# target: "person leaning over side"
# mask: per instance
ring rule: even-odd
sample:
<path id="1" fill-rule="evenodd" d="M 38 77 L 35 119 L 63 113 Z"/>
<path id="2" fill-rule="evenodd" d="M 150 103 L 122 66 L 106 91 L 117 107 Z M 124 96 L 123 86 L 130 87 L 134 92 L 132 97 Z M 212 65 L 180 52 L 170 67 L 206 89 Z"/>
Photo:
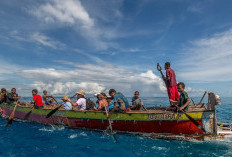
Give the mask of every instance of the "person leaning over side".
<path id="1" fill-rule="evenodd" d="M 42 98 L 39 94 L 38 96 L 38 90 L 37 89 L 33 89 L 32 92 L 33 99 L 32 97 L 33 102 L 32 102 L 34 105 L 35 109 L 42 109 L 44 104 L 43 103 Z"/>
<path id="2" fill-rule="evenodd" d="M 111 89 L 109 91 L 109 95 L 113 98 L 112 100 L 114 104 L 114 109 L 112 109 L 112 111 L 119 110 L 125 111 L 129 111 L 130 109 L 129 103 L 127 99 L 122 93 L 118 92 L 115 91 L 117 90 Z"/>
<path id="3" fill-rule="evenodd" d="M 134 92 L 134 97 L 132 97 L 132 103 L 131 110 L 141 110 L 141 107 L 145 108 L 143 109 L 147 111 L 147 110 L 142 101 L 140 97 L 139 99 L 139 92 L 137 91 Z"/>
<path id="4" fill-rule="evenodd" d="M 170 101 L 173 103 L 178 106 L 178 110 L 180 111 L 181 110 L 187 111 L 188 107 L 188 105 L 189 105 L 191 101 L 189 97 L 188 98 L 188 94 L 184 91 L 185 89 L 185 84 L 183 82 L 179 82 L 177 85 L 177 88 L 180 94 L 179 100 L 177 101 Z"/>
<path id="5" fill-rule="evenodd" d="M 86 110 L 86 102 L 85 95 L 85 91 L 81 89 L 78 93 L 77 91 L 77 101 L 76 102 L 72 102 L 70 98 L 68 100 L 73 106 L 77 106 L 78 108 L 78 110 Z"/>
<path id="6" fill-rule="evenodd" d="M 99 96 L 99 104 L 97 110 L 100 111 L 105 111 L 105 105 L 106 107 L 106 108 L 109 112 L 109 107 L 108 109 L 109 104 L 106 98 L 106 94 L 104 93 L 100 93 Z"/>

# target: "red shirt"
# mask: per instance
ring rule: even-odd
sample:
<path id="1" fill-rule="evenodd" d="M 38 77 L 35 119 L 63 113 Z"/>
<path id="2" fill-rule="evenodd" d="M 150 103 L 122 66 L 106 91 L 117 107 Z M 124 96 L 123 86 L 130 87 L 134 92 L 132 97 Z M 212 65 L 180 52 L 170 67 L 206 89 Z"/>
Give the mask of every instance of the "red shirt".
<path id="1" fill-rule="evenodd" d="M 35 100 L 35 105 L 38 106 L 43 106 L 43 104 L 42 99 L 40 95 L 34 95 L 33 98 L 34 102 Z"/>
<path id="2" fill-rule="evenodd" d="M 167 85 L 168 87 L 177 86 L 176 77 L 174 70 L 173 70 L 170 68 L 169 67 L 166 71 Z"/>

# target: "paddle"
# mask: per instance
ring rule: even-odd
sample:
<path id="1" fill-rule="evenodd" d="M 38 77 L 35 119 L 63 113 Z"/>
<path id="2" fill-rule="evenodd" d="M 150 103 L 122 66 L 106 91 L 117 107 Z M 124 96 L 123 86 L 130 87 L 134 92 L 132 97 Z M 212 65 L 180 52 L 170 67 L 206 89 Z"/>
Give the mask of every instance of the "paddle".
<path id="1" fill-rule="evenodd" d="M 5 127 L 6 127 L 11 124 L 12 124 L 15 114 L 16 108 L 18 105 L 18 101 L 17 101 L 11 114 Z"/>
<path id="2" fill-rule="evenodd" d="M 61 105 L 65 105 L 63 104 L 60 105 L 54 109 L 46 115 L 46 118 L 49 118 L 51 116 L 58 110 L 63 106 Z M 69 99 L 75 98 L 74 97 L 78 94 L 76 94 L 74 95 Z M 59 104 L 54 97 L 52 98 L 57 102 L 55 103 Z"/>
<path id="3" fill-rule="evenodd" d="M 30 116 L 33 110 L 34 110 L 34 105 L 29 112 L 24 116 L 24 120 L 28 120 L 28 119 Z M 24 99 L 29 103 L 29 102 L 25 97 Z"/>
<path id="4" fill-rule="evenodd" d="M 201 130 L 205 133 L 207 131 L 201 126 L 203 125 L 201 125 L 189 115 L 183 110 L 180 110 L 182 112 L 187 116 L 189 120 L 193 123 Z M 178 109 L 181 108 L 179 106 L 175 105 Z"/>
<path id="5" fill-rule="evenodd" d="M 46 118 L 49 118 L 51 116 L 58 110 L 63 106 L 61 105 L 65 105 L 63 104 L 60 105 L 54 109 L 46 115 Z"/>
<path id="6" fill-rule="evenodd" d="M 111 133 L 112 136 L 116 144 L 118 142 L 114 134 L 114 133 L 110 119 L 107 108 L 106 107 L 105 103 L 103 100 L 104 109 L 105 107 L 106 115 L 108 120 Z"/>

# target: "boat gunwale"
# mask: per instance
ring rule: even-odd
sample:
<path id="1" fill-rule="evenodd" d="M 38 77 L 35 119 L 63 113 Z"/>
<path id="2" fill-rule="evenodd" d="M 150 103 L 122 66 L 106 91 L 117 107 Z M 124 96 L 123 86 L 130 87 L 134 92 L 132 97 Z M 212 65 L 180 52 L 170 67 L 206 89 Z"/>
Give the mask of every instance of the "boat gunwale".
<path id="1" fill-rule="evenodd" d="M 133 111 L 121 112 L 114 112 L 112 113 L 128 114 L 166 114 L 164 113 L 168 114 L 173 113 L 177 114 L 182 112 L 169 111 L 157 110 L 149 110 L 145 111 L 141 110 L 139 111 L 135 111 L 131 110 Z M 105 111 L 101 111 L 89 110 L 72 110 L 74 109 L 70 110 L 60 109 L 57 111 L 73 112 L 81 112 L 83 113 L 88 112 L 101 113 L 105 113 Z M 201 112 L 203 113 L 212 112 L 214 111 L 208 110 L 203 110 L 201 111 L 186 111 L 186 113 L 197 113 Z M 2 106 L 1 105 L 13 107 L 15 105 L 11 105 L 6 103 L 2 103 L 1 102 L 0 107 L 4 107 Z M 41 109 L 35 109 L 38 110 L 45 110 L 45 111 L 49 110 L 51 111 L 55 109 L 54 107 L 53 109 L 47 108 L 43 108 Z M 18 107 L 32 109 L 32 107 L 26 106 L 18 105 Z M 17 112 L 17 109 L 16 110 Z"/>

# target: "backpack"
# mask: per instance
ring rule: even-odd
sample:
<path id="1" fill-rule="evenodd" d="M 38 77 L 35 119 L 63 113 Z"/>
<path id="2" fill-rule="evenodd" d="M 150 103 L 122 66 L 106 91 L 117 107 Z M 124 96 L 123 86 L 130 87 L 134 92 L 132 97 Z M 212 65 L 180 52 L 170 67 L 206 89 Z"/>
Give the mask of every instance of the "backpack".
<path id="1" fill-rule="evenodd" d="M 95 103 L 89 98 L 86 98 L 86 110 L 94 110 Z"/>

